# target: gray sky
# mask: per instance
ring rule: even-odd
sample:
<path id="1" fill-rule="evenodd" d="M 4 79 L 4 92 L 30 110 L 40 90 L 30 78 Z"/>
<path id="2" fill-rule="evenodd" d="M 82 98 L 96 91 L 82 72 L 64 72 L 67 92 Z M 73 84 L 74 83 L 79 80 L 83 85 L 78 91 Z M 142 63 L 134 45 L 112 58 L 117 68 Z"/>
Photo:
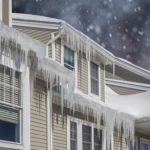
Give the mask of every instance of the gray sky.
<path id="1" fill-rule="evenodd" d="M 108 50 L 112 52 L 116 55 L 120 57 L 124 58 L 142 67 L 150 70 L 150 0 L 13 0 L 13 12 L 34 14 L 52 17 L 62 19 L 66 21 L 72 25 L 79 30 L 86 34 Z"/>

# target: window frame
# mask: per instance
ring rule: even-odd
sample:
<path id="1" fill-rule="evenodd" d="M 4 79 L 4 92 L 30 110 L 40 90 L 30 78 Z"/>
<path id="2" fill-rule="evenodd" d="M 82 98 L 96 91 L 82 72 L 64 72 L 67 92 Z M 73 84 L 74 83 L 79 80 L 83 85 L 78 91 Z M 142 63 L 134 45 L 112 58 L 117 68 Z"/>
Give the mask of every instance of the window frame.
<path id="1" fill-rule="evenodd" d="M 90 60 L 89 62 L 88 60 L 88 84 L 89 82 L 88 86 L 89 84 L 88 89 L 89 96 L 90 96 L 94 98 L 94 100 L 99 101 L 101 96 L 101 85 L 100 87 L 101 81 L 100 83 L 101 79 L 101 74 L 100 63 L 94 60 Z M 91 62 L 97 65 L 98 67 L 98 83 L 99 91 L 98 95 L 95 94 L 91 92 Z"/>
<path id="2" fill-rule="evenodd" d="M 75 50 L 71 49 L 69 46 L 65 45 L 64 44 L 62 50 L 63 52 L 62 57 L 63 55 L 62 60 L 62 62 L 63 66 L 71 71 L 75 72 L 76 62 L 76 55 L 75 57 L 76 53 Z M 65 66 L 66 62 L 65 64 L 64 59 L 65 47 L 67 48 L 74 53 L 74 67 L 68 64 L 66 64 L 74 70 L 72 70 L 70 69 Z"/>
<path id="3" fill-rule="evenodd" d="M 23 102 L 22 98 L 23 100 L 22 93 L 22 71 L 17 69 L 15 69 L 9 66 L 3 65 L 5 64 L 0 64 L 1 65 L 4 67 L 6 67 L 10 69 L 10 70 L 14 70 L 14 71 L 19 73 L 20 75 L 20 95 L 21 93 L 20 98 L 21 96 L 20 100 L 20 104 L 18 104 L 18 105 L 3 101 L 0 101 L 0 105 L 4 105 L 4 107 L 9 108 L 9 107 L 13 109 L 18 109 L 19 117 L 19 142 L 16 142 L 4 140 L 0 140 L 0 147 L 9 148 L 9 147 L 12 148 L 16 149 L 17 147 L 17 150 L 19 146 L 20 148 L 18 149 L 22 149 L 23 139 L 23 135 L 22 137 L 23 133 L 22 134 L 23 130 L 23 108 L 22 104 L 23 106 L 22 100 Z M 12 86 L 11 84 L 10 86 Z"/>
<path id="4" fill-rule="evenodd" d="M 148 144 L 148 150 L 150 150 L 150 140 L 144 138 L 140 138 L 140 149 L 142 150 L 141 145 L 142 147 L 143 142 L 145 144 Z"/>
<path id="5" fill-rule="evenodd" d="M 67 116 L 67 150 L 70 150 L 70 122 L 72 121 L 76 123 L 77 125 L 77 150 L 83 150 L 83 145 L 82 130 L 82 125 L 90 126 L 91 128 L 91 136 L 92 150 L 94 150 L 94 128 L 97 128 L 95 129 L 102 130 L 102 150 L 106 150 L 106 145 L 105 147 L 106 141 L 105 142 L 106 134 L 106 128 L 103 126 L 102 125 L 99 129 L 96 127 L 98 126 L 94 123 L 86 121 L 84 121 L 80 119 L 69 116 Z"/>

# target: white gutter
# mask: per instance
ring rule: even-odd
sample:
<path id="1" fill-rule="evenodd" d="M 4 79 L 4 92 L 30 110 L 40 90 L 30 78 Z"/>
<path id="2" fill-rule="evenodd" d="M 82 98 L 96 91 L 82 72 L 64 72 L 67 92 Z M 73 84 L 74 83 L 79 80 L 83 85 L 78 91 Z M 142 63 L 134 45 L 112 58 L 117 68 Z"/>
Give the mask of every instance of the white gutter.
<path id="1" fill-rule="evenodd" d="M 144 91 L 149 91 L 150 89 L 150 84 L 137 83 L 137 82 L 126 81 L 111 79 L 106 79 L 106 83 L 107 85 L 111 85 L 123 87 L 132 89 L 136 89 Z"/>

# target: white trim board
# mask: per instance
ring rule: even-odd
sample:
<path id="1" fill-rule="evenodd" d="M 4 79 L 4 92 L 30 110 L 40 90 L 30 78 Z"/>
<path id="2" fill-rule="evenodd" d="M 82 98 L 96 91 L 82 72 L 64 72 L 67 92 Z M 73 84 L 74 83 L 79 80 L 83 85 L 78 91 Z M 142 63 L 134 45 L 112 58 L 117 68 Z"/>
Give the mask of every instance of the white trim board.
<path id="1" fill-rule="evenodd" d="M 57 24 L 59 25 L 55 24 L 43 22 L 41 22 L 39 21 L 40 22 L 35 21 L 31 21 L 25 20 L 27 21 L 23 20 L 15 19 L 12 18 L 12 25 L 15 26 L 31 27 L 40 28 L 49 29 L 54 30 L 58 30 L 60 26 L 61 25 Z"/>
<path id="2" fill-rule="evenodd" d="M 0 21 L 2 21 L 3 14 L 2 16 L 3 13 L 2 12 L 2 3 L 3 5 L 2 0 L 0 0 Z"/>
<path id="3" fill-rule="evenodd" d="M 135 89 L 139 90 L 146 91 L 150 90 L 150 85 L 149 84 L 137 83 L 138 82 L 125 81 L 119 80 L 109 79 L 107 77 L 106 81 L 106 85 L 110 85 L 122 87 L 126 88 Z"/>

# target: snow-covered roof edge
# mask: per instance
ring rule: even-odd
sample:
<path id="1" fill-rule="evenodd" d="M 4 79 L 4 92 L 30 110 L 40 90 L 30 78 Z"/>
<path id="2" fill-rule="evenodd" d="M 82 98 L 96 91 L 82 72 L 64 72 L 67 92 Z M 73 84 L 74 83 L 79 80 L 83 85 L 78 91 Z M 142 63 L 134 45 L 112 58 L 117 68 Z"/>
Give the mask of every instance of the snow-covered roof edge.
<path id="1" fill-rule="evenodd" d="M 150 79 L 150 71 L 149 71 L 138 66 L 130 62 L 129 61 L 122 58 L 117 57 L 112 53 L 107 50 L 96 42 L 86 35 L 80 31 L 76 29 L 72 26 L 66 22 L 60 19 L 58 19 L 42 16 L 27 14 L 13 13 L 12 15 L 12 19 L 15 20 L 15 19 L 21 21 L 25 20 L 23 21 L 39 22 L 43 22 L 48 24 L 53 23 L 51 24 L 56 24 L 58 26 L 58 30 L 63 25 L 68 27 L 72 30 L 78 34 L 82 37 L 89 41 L 99 49 L 100 53 L 104 54 L 111 62 L 122 67 L 126 67 L 124 68 L 130 71 L 135 73 L 148 79 Z"/>

